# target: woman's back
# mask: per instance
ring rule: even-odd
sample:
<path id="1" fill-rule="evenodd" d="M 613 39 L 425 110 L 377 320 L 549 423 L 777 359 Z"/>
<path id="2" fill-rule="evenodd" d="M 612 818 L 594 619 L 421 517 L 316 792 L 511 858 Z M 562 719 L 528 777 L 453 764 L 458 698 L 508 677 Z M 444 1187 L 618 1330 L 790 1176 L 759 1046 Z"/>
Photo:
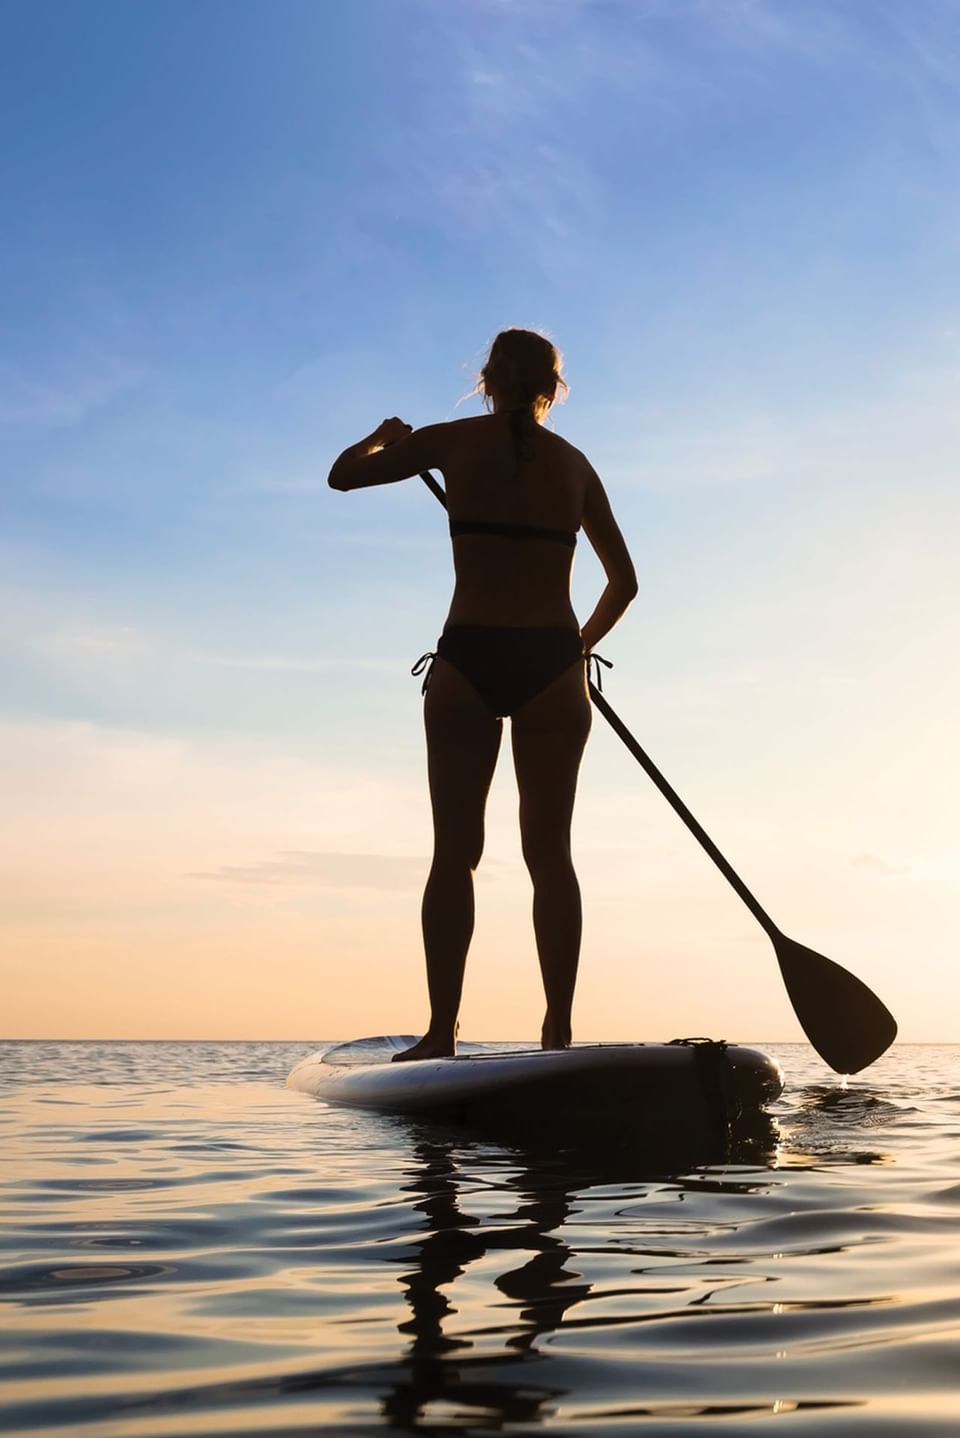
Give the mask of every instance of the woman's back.
<path id="1" fill-rule="evenodd" d="M 519 458 L 511 414 L 502 412 L 444 425 L 444 474 L 453 539 L 456 585 L 448 618 L 451 623 L 527 626 L 576 625 L 569 594 L 574 538 L 581 525 L 590 468 L 582 454 L 563 439 L 538 425 L 530 437 L 529 458 Z M 505 529 L 501 533 L 469 528 L 471 523 Z M 455 532 L 462 523 L 466 532 Z"/>

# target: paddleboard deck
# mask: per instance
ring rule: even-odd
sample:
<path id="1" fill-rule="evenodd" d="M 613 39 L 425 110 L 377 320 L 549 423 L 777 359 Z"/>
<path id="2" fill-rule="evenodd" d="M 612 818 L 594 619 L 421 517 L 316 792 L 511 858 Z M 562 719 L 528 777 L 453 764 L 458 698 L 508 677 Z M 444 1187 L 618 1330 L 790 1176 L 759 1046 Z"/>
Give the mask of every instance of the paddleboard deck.
<path id="1" fill-rule="evenodd" d="M 784 1080 L 779 1064 L 761 1051 L 733 1044 L 699 1040 L 679 1040 L 668 1043 L 586 1044 L 555 1052 L 503 1048 L 488 1044 L 460 1044 L 457 1057 L 393 1063 L 392 1056 L 416 1041 L 412 1036 L 394 1036 L 360 1040 L 314 1053 L 297 1063 L 287 1078 L 287 1086 L 335 1104 L 392 1113 L 441 1117 L 462 1121 L 500 1117 L 535 1119 L 537 1115 L 562 1112 L 566 1118 L 603 1119 L 615 1114 L 638 1119 L 728 1119 L 744 1112 L 757 1112 L 781 1094 Z"/>

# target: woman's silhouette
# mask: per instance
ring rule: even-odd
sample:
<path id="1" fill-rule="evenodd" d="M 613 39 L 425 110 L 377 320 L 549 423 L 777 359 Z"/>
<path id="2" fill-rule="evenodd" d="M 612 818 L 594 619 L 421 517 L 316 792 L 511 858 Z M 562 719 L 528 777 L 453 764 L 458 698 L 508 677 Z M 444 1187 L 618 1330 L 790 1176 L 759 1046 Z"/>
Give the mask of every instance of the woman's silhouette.
<path id="1" fill-rule="evenodd" d="M 466 956 L 474 925 L 473 873 L 482 855 L 485 805 L 500 745 L 504 716 L 512 718 L 512 745 L 519 791 L 522 850 L 534 888 L 533 919 L 546 1003 L 541 1039 L 543 1048 L 563 1048 L 571 1043 L 571 1014 L 581 938 L 581 900 L 570 851 L 570 828 L 579 766 L 592 719 L 583 659 L 620 618 L 637 590 L 636 573 L 599 478 L 583 453 L 541 425 L 561 388 L 566 391 L 557 350 L 542 334 L 510 328 L 496 336 L 477 385 L 492 413 L 415 430 L 397 418 L 386 419 L 371 435 L 343 452 L 330 470 L 329 485 L 342 491 L 399 481 L 433 468 L 444 473 L 456 579 L 453 598 L 426 688 L 424 709 L 435 847 L 421 909 L 431 1015 L 426 1035 L 397 1059 L 453 1055 Z M 608 584 L 581 631 L 568 594 L 574 549 L 581 526 L 603 565 Z"/>

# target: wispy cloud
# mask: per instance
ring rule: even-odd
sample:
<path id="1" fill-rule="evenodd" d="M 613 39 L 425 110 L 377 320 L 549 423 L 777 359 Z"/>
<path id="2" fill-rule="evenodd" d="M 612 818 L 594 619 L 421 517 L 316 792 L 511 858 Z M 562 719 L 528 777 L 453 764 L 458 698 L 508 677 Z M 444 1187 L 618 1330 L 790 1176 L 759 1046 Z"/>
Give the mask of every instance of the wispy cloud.
<path id="1" fill-rule="evenodd" d="M 292 751 L 289 745 L 218 734 L 191 738 L 87 723 L 0 719 L 0 776 L 7 823 L 0 839 L 0 864 L 7 879 L 18 873 L 31 876 L 31 887 L 61 887 L 57 874 L 86 875 L 89 891 L 120 891 L 129 875 L 146 876 L 157 893 L 179 884 L 186 871 L 225 876 L 231 872 L 306 878 L 312 873 L 335 873 L 323 856 L 360 853 L 372 833 L 385 853 L 395 852 L 423 878 L 423 863 L 409 856 L 425 849 L 428 826 L 425 786 L 405 765 L 387 777 Z M 404 869 L 387 859 L 383 871 L 394 884 Z M 265 851 L 272 856 L 263 866 L 258 859 Z"/>
<path id="2" fill-rule="evenodd" d="M 951 362 L 888 375 L 884 381 L 853 396 L 845 394 L 842 406 L 823 398 L 762 410 L 742 402 L 733 411 L 711 394 L 678 396 L 678 407 L 638 419 L 628 406 L 606 406 L 601 413 L 606 434 L 622 434 L 622 440 L 605 439 L 601 459 L 605 475 L 624 485 L 677 492 L 743 485 L 848 491 L 916 477 L 913 482 L 955 493 L 956 456 L 960 447 L 960 371 Z"/>
<path id="3" fill-rule="evenodd" d="M 230 669 L 256 671 L 268 673 L 313 673 L 317 674 L 338 673 L 346 671 L 378 673 L 395 675 L 398 667 L 396 659 L 390 660 L 359 656 L 325 657 L 283 654 L 217 654 L 185 650 L 182 657 L 192 664 Z"/>
<path id="4" fill-rule="evenodd" d="M 910 867 L 912 875 L 920 882 L 940 883 L 952 886 L 960 882 L 960 849 L 946 849 L 942 851 L 918 856 L 912 861 Z"/>
<path id="5" fill-rule="evenodd" d="M 890 860 L 868 852 L 861 853 L 850 861 L 853 865 L 886 878 L 908 875 L 919 883 L 926 883 L 955 885 L 960 879 L 960 851 L 947 849 L 939 852 L 930 852 L 912 855 L 910 861 Z"/>
<path id="6" fill-rule="evenodd" d="M 821 61 L 840 54 L 855 54 L 857 24 L 840 8 L 832 4 L 808 3 L 801 9 L 782 4 L 779 0 L 693 0 L 692 8 L 699 23 L 709 28 L 728 45 L 781 60 L 785 57 Z"/>
<path id="7" fill-rule="evenodd" d="M 23 366 L 0 360 L 0 425 L 63 428 L 79 423 L 88 415 L 134 387 L 143 377 L 143 368 L 123 358 L 94 353 L 75 355 L 68 361 L 49 364 L 43 372 L 30 372 Z"/>
<path id="8" fill-rule="evenodd" d="M 227 493 L 244 492 L 249 491 L 285 495 L 313 495 L 327 489 L 327 481 L 326 474 L 321 472 L 317 466 L 310 471 L 255 475 L 248 480 L 229 489 Z"/>
<path id="9" fill-rule="evenodd" d="M 498 233 L 505 243 L 522 242 L 524 255 L 546 268 L 561 262 L 563 249 L 602 212 L 605 184 L 586 156 L 567 143 L 567 132 L 590 84 L 600 76 L 589 34 L 553 6 L 546 30 L 542 6 L 485 6 L 467 13 L 427 0 L 423 7 L 429 15 L 429 42 L 413 58 L 411 107 L 383 144 L 386 172 L 403 175 L 403 184 L 371 199 L 371 217 L 403 215 L 420 222 L 426 213 L 434 226 L 459 240 Z"/>
<path id="10" fill-rule="evenodd" d="M 10 586 L 0 589 L 0 658 L 26 654 L 54 668 L 129 676 L 131 684 L 141 684 L 143 667 L 147 665 L 169 682 L 170 676 L 203 669 L 260 672 L 268 674 L 333 674 L 349 672 L 395 675 L 399 664 L 396 658 L 379 658 L 375 655 L 323 655 L 285 651 L 274 652 L 244 649 L 203 649 L 175 632 L 159 632 L 143 626 L 105 618 L 91 601 L 90 612 L 84 616 L 76 598 L 38 593 Z"/>
<path id="11" fill-rule="evenodd" d="M 85 656 L 93 660 L 104 659 L 114 656 L 128 656 L 147 647 L 143 634 L 131 625 L 118 624 L 106 627 L 67 626 L 35 635 L 32 641 L 36 649 L 54 657 L 68 657 L 72 660 L 82 660 Z"/>
<path id="12" fill-rule="evenodd" d="M 382 890 L 406 890 L 421 887 L 430 863 L 428 857 L 328 851 L 283 850 L 276 858 L 249 864 L 226 865 L 211 871 L 196 873 L 195 877 L 233 884 L 280 886 L 299 889 L 333 889 L 356 888 Z"/>
<path id="13" fill-rule="evenodd" d="M 883 877 L 891 877 L 910 873 L 910 865 L 901 862 L 891 861 L 870 853 L 862 853 L 850 860 L 853 865 L 867 870 Z"/>

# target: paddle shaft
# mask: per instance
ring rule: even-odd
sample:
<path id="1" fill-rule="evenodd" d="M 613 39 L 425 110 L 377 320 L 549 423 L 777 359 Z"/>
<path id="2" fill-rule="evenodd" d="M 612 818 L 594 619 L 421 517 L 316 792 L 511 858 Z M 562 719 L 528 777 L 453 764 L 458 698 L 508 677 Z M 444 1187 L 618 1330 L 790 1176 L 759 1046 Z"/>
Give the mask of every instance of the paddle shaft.
<path id="1" fill-rule="evenodd" d="M 436 498 L 440 501 L 444 508 L 447 508 L 445 492 L 433 475 L 428 471 L 420 474 L 420 477 Z"/>
<path id="2" fill-rule="evenodd" d="M 781 933 L 705 831 L 636 740 L 591 680 L 588 685 L 590 696 L 594 704 L 674 809 L 769 936 L 775 940 Z M 423 472 L 420 477 L 436 498 L 446 509 L 446 494 L 431 472 Z"/>
<path id="3" fill-rule="evenodd" d="M 617 715 L 593 682 L 589 680 L 588 687 L 593 703 L 689 829 L 754 916 L 772 939 L 780 937 L 779 930 L 693 815 Z"/>

